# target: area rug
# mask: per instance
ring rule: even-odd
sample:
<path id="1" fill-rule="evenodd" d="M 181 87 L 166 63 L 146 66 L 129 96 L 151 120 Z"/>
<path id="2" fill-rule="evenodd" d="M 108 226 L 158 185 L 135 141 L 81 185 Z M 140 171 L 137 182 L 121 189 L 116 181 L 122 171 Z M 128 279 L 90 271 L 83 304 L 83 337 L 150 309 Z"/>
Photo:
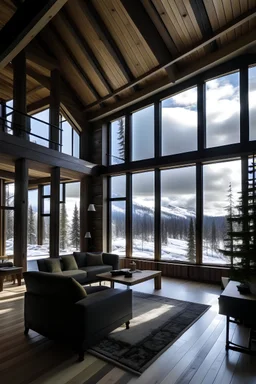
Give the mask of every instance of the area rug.
<path id="1" fill-rule="evenodd" d="M 123 368 L 140 375 L 173 343 L 194 323 L 211 307 L 206 305 L 172 299 L 164 297 L 137 292 L 133 292 L 133 318 L 130 323 L 130 329 L 126 330 L 124 325 L 118 328 L 96 345 L 89 349 L 88 352 Z"/>

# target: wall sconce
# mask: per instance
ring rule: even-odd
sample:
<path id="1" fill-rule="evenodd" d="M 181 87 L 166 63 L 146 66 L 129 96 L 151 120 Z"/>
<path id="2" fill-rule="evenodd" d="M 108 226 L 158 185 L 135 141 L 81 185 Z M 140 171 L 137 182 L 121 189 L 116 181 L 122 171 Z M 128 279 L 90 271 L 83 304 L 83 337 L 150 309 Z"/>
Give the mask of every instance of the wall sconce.
<path id="1" fill-rule="evenodd" d="M 86 232 L 84 238 L 91 238 L 91 233 L 90 232 Z"/>
<path id="2" fill-rule="evenodd" d="M 88 209 L 88 211 L 96 211 L 95 206 L 94 204 L 89 204 Z"/>

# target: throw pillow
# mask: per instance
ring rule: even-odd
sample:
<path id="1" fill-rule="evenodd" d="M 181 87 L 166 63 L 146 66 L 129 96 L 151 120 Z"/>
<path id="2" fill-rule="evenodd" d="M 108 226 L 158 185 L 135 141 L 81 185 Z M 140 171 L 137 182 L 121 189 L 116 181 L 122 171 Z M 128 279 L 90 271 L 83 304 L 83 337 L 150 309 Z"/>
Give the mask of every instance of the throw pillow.
<path id="1" fill-rule="evenodd" d="M 75 259 L 73 255 L 71 256 L 63 256 L 61 257 L 63 266 L 63 270 L 65 271 L 70 270 L 78 270 L 78 266 Z"/>
<path id="2" fill-rule="evenodd" d="M 78 266 L 78 268 L 85 267 L 87 266 L 86 257 L 86 252 L 73 252 L 73 254 L 75 258 L 76 262 Z"/>
<path id="3" fill-rule="evenodd" d="M 102 253 L 88 253 L 87 251 L 86 255 L 87 261 L 87 266 L 92 266 L 103 265 Z"/>
<path id="4" fill-rule="evenodd" d="M 53 259 L 50 258 L 46 259 L 45 260 L 45 264 L 48 272 L 55 273 L 62 272 L 60 262 L 60 260 L 56 258 L 57 259 L 51 258 Z"/>
<path id="5" fill-rule="evenodd" d="M 73 278 L 72 277 L 74 287 L 73 291 L 74 292 L 75 300 L 76 301 L 78 301 L 86 297 L 87 297 L 87 293 L 83 286 L 77 281 Z"/>

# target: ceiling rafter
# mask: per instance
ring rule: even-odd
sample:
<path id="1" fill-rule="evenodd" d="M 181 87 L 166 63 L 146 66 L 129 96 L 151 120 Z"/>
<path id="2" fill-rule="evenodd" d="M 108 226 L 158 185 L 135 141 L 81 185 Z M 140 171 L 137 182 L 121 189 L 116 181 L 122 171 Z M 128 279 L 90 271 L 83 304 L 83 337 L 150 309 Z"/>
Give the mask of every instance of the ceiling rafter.
<path id="1" fill-rule="evenodd" d="M 27 94 L 27 97 L 32 95 L 38 91 L 42 90 L 43 89 L 45 88 L 41 85 L 39 85 L 35 87 L 28 91 L 27 90 L 26 96 Z"/>
<path id="2" fill-rule="evenodd" d="M 39 112 L 49 107 L 50 103 L 50 97 L 48 96 L 44 98 L 36 101 L 32 103 L 27 105 L 27 113 L 30 114 L 34 114 Z"/>
<path id="3" fill-rule="evenodd" d="M 203 48 L 214 41 L 218 38 L 227 33 L 249 21 L 256 17 L 256 8 L 253 8 L 225 25 L 214 32 L 210 38 L 205 38 L 200 41 L 193 47 L 189 49 L 185 52 L 175 57 L 170 61 L 165 64 L 160 65 L 156 67 L 127 84 L 121 87 L 111 94 L 101 99 L 105 101 L 119 93 L 124 91 L 155 74 L 159 71 L 169 66 L 174 64 L 190 55 L 194 53 L 199 49 Z M 249 33 L 249 39 L 251 42 L 256 41 L 256 36 L 254 31 L 251 32 L 253 33 Z M 94 102 L 86 107 L 84 111 L 87 111 L 96 106 L 99 102 Z M 235 41 L 239 44 L 239 42 L 242 37 L 248 35 L 244 35 L 239 39 Z M 218 52 L 219 50 L 215 51 Z"/>
<path id="4" fill-rule="evenodd" d="M 41 47 L 33 41 L 26 48 L 26 59 L 39 65 L 40 66 L 49 70 L 57 69 L 59 68 L 59 64 L 57 60 L 55 58 L 51 57 L 41 49 Z"/>
<path id="5" fill-rule="evenodd" d="M 171 60 L 172 56 L 156 27 L 149 16 L 141 2 L 136 0 L 120 0 L 123 6 L 131 19 L 151 50 L 158 61 L 160 65 L 161 64 Z M 166 71 L 171 82 L 175 82 L 175 77 L 173 69 L 167 66 Z"/>
<path id="6" fill-rule="evenodd" d="M 21 50 L 25 48 L 28 44 L 41 30 L 62 7 L 68 0 L 27 0 L 19 6 L 14 14 L 11 18 L 0 31 L 0 39 L 1 43 L 0 52 L 0 68 L 4 68 Z"/>
<path id="7" fill-rule="evenodd" d="M 117 45 L 106 26 L 102 19 L 90 1 L 79 0 L 78 2 L 81 10 L 89 20 L 94 29 L 106 47 L 110 54 L 114 59 L 118 65 L 124 76 L 128 82 L 132 81 L 135 77 L 127 64 L 120 50 Z"/>

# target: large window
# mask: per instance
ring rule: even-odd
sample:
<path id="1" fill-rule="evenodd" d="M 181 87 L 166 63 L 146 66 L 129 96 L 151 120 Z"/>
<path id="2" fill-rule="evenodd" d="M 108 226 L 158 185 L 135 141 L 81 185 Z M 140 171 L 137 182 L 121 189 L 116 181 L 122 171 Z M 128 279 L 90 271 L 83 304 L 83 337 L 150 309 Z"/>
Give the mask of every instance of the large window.
<path id="1" fill-rule="evenodd" d="M 40 246 L 38 246 L 37 228 L 38 218 L 38 189 L 34 189 L 36 190 L 29 190 L 28 193 L 28 214 L 27 235 L 27 254 L 28 258 L 35 257 L 33 256 L 41 255 L 43 252 Z"/>
<path id="2" fill-rule="evenodd" d="M 120 255 L 125 256 L 126 254 L 126 192 L 126 175 L 111 177 L 110 180 L 111 195 L 110 210 L 110 217 L 109 224 L 111 228 L 111 241 L 110 248 L 112 252 L 116 252 Z"/>
<path id="3" fill-rule="evenodd" d="M 161 105 L 162 107 L 162 156 L 197 150 L 197 88 L 193 88 L 183 92 L 162 101 Z"/>
<path id="4" fill-rule="evenodd" d="M 5 233 L 4 242 L 4 251 L 6 255 L 13 255 L 14 249 L 14 192 L 15 188 L 13 183 L 6 183 L 4 186 L 4 204 L 2 208 L 3 209 L 4 219 L 4 235 Z"/>
<path id="5" fill-rule="evenodd" d="M 80 154 L 80 138 L 79 134 L 75 131 L 68 121 L 61 117 L 61 121 L 60 125 L 61 129 L 60 132 L 60 136 L 61 152 L 79 158 Z"/>
<path id="6" fill-rule="evenodd" d="M 125 120 L 122 116 L 119 119 L 112 122 L 111 121 L 110 130 L 110 136 L 111 140 L 110 145 L 110 153 L 109 164 L 113 165 L 116 164 L 120 164 L 124 162 L 125 158 Z"/>
<path id="7" fill-rule="evenodd" d="M 161 254 L 161 258 L 165 260 L 170 260 L 194 262 L 196 261 L 196 242 L 195 229 L 196 207 L 196 179 L 195 168 L 193 165 L 192 167 L 180 168 L 165 170 L 161 171 Z"/>
<path id="8" fill-rule="evenodd" d="M 150 106 L 132 114 L 132 160 L 141 160 L 154 157 L 154 106 Z"/>
<path id="9" fill-rule="evenodd" d="M 204 165 L 203 169 L 204 191 L 204 198 L 203 203 L 204 205 L 203 227 L 203 263 L 222 264 L 229 263 L 229 259 L 220 251 L 224 246 L 223 240 L 226 236 L 226 217 L 228 213 L 229 202 L 229 198 L 228 196 L 230 193 L 229 189 L 231 189 L 234 204 L 237 203 L 241 189 L 241 161 L 239 160 L 234 161 L 224 162 Z"/>
<path id="10" fill-rule="evenodd" d="M 30 125 L 31 133 L 37 135 L 38 136 L 31 135 L 30 136 L 30 141 L 43 146 L 48 147 L 49 145 L 49 141 L 48 143 L 49 137 L 49 109 L 47 109 L 34 115 L 32 117 L 30 120 Z"/>
<path id="11" fill-rule="evenodd" d="M 256 140 L 256 66 L 249 68 L 249 134 L 250 140 Z"/>
<path id="12" fill-rule="evenodd" d="M 133 240 L 132 249 L 132 256 L 141 256 L 145 258 L 154 258 L 154 214 L 155 210 L 154 195 L 154 172 L 146 172 L 132 175 L 132 242 Z"/>
<path id="13" fill-rule="evenodd" d="M 206 82 L 206 147 L 214 147 L 237 143 L 240 141 L 240 108 L 239 85 L 239 72 L 229 74 Z"/>

